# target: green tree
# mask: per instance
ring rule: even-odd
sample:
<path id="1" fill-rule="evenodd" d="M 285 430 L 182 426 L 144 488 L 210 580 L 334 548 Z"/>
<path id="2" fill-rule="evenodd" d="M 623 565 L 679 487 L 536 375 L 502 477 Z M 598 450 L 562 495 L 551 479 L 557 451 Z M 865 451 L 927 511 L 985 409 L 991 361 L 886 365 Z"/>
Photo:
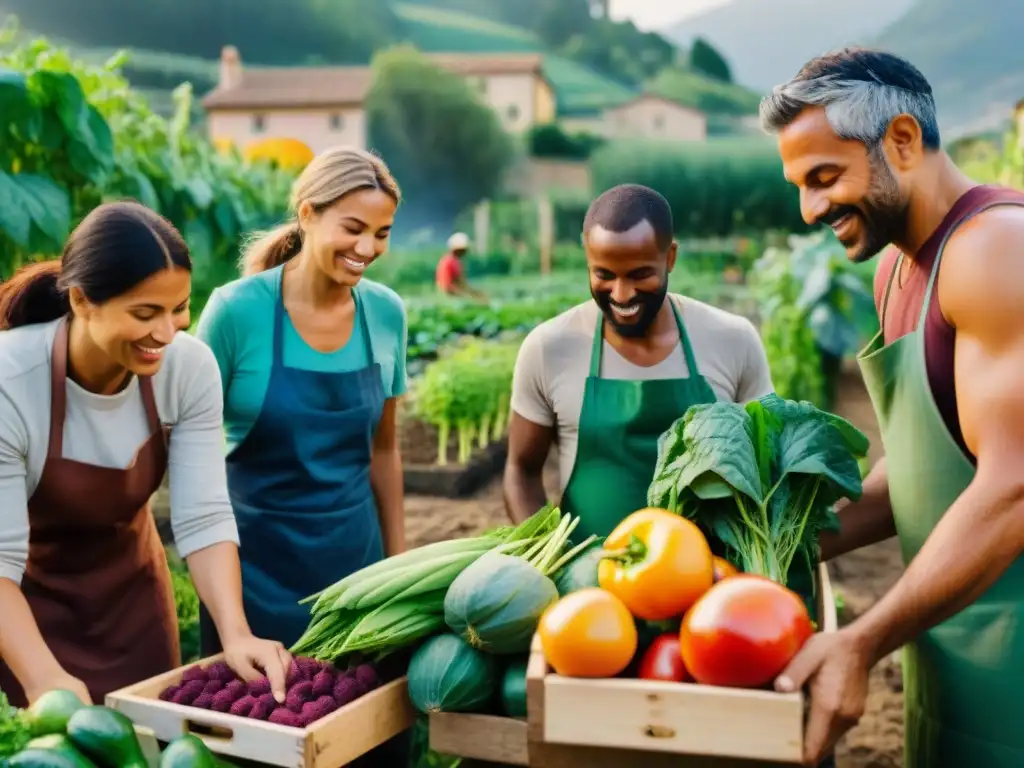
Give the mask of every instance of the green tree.
<path id="1" fill-rule="evenodd" d="M 713 79 L 728 83 L 732 83 L 732 76 L 730 68 L 726 60 L 711 44 L 699 36 L 694 42 L 690 50 L 689 64 L 692 69 Z"/>
<path id="2" fill-rule="evenodd" d="M 677 53 L 676 47 L 658 34 L 641 32 L 632 22 L 617 22 L 607 19 L 594 19 L 585 33 L 573 36 L 564 47 L 562 52 L 566 57 L 590 67 L 612 79 L 632 85 L 638 85 L 673 63 Z"/>
<path id="3" fill-rule="evenodd" d="M 366 101 L 370 145 L 386 160 L 401 185 L 406 201 L 403 205 L 403 230 L 421 227 L 447 227 L 461 210 L 500 191 L 504 175 L 514 156 L 514 142 L 503 129 L 495 112 L 481 101 L 465 80 L 436 66 L 412 47 L 400 46 L 378 53 L 372 61 L 373 79 Z"/>

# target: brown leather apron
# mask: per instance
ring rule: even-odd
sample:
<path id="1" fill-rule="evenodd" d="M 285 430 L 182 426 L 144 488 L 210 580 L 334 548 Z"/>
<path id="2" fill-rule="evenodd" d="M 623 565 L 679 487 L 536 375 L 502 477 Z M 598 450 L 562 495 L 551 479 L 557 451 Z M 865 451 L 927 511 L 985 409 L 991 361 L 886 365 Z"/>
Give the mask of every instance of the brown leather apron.
<path id="1" fill-rule="evenodd" d="M 151 435 L 125 470 L 95 466 L 63 458 L 63 429 L 65 420 L 68 343 L 68 319 L 59 324 L 51 358 L 51 411 L 48 453 L 40 480 L 28 503 L 30 530 L 29 555 L 21 587 L 46 643 L 65 670 L 85 683 L 95 704 L 102 704 L 107 693 L 169 670 L 180 664 L 177 619 L 166 556 L 148 505 L 167 468 L 169 430 L 161 426 L 150 377 L 139 377 L 139 386 Z M 24 691 L 8 668 L 0 661 L 0 687 L 15 706 L 26 706 Z"/>

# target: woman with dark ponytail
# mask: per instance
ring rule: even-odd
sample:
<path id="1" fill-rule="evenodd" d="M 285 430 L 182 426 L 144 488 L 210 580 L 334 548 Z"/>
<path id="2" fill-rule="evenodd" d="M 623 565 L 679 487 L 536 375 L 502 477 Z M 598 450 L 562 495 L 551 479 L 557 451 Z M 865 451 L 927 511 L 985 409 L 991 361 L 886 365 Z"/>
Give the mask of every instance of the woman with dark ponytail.
<path id="1" fill-rule="evenodd" d="M 381 159 L 360 149 L 339 146 L 314 158 L 295 182 L 292 192 L 293 221 L 255 241 L 243 258 L 245 276 L 214 291 L 201 317 L 196 335 L 210 345 L 220 366 L 225 398 L 228 486 L 240 533 L 245 610 L 254 630 L 292 647 L 310 623 L 310 606 L 298 602 L 359 569 L 404 550 L 403 475 L 396 434 L 397 402 L 406 390 L 407 319 L 403 302 L 392 290 L 363 276 L 386 251 L 399 202 L 399 188 Z M 405 766 L 406 739 L 399 737 L 351 765 Z M 220 648 L 208 616 L 200 614 L 204 654 Z"/>
<path id="2" fill-rule="evenodd" d="M 89 214 L 70 237 L 61 259 L 26 266 L 0 286 L 0 687 L 15 705 L 24 706 L 56 687 L 71 690 L 87 702 L 101 703 L 111 691 L 172 669 L 181 663 L 175 607 L 166 559 L 148 503 L 166 473 L 169 477 L 172 525 L 178 550 L 186 560 L 200 598 L 208 609 L 234 671 L 251 680 L 263 669 L 281 695 L 290 657 L 280 643 L 254 637 L 242 609 L 237 530 L 227 491 L 222 449 L 222 397 L 217 364 L 206 345 L 179 331 L 188 327 L 192 264 L 185 241 L 169 222 L 140 204 L 123 202 L 103 205 Z"/>

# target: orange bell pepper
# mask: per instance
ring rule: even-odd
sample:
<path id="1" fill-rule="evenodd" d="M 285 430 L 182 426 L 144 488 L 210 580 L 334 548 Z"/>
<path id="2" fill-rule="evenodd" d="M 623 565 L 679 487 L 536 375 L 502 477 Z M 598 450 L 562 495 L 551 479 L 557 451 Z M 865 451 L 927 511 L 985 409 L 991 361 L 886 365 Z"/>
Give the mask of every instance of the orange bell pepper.
<path id="1" fill-rule="evenodd" d="M 662 509 L 646 508 L 632 514 L 622 521 L 605 540 L 605 556 L 598 566 L 598 579 L 601 587 L 619 597 L 635 617 L 648 621 L 663 620 L 680 616 L 712 586 L 714 578 L 713 556 L 706 538 L 697 526 L 689 520 Z"/>

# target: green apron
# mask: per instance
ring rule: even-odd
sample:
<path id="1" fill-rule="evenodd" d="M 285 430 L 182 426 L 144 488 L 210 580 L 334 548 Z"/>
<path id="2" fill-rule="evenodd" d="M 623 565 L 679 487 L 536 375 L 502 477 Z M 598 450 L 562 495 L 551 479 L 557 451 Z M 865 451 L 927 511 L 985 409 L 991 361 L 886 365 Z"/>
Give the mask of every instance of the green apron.
<path id="1" fill-rule="evenodd" d="M 659 437 L 692 405 L 714 402 L 718 398 L 699 370 L 679 309 L 671 297 L 666 297 L 675 317 L 689 374 L 687 378 L 632 381 L 601 378 L 604 318 L 600 313 L 594 335 L 590 367 L 579 420 L 577 450 L 574 465 L 560 503 L 562 510 L 581 519 L 571 538 L 576 542 L 593 534 L 604 538 L 628 515 L 647 506 L 647 492 L 656 467 Z"/>
<path id="2" fill-rule="evenodd" d="M 1024 560 L 1018 560 L 986 593 L 973 604 L 903 647 L 906 755 L 904 765 L 908 768 L 1022 768 L 1024 759 Z M 926 369 L 924 338 L 925 320 L 946 239 L 938 249 L 916 330 L 886 346 L 881 330 L 859 356 L 861 370 L 878 418 L 886 458 L 891 504 L 904 561 L 909 564 L 943 515 L 973 480 L 975 469 L 951 436 L 932 397 Z M 883 320 L 893 281 L 901 268 L 902 254 L 890 276 L 882 303 Z"/>

